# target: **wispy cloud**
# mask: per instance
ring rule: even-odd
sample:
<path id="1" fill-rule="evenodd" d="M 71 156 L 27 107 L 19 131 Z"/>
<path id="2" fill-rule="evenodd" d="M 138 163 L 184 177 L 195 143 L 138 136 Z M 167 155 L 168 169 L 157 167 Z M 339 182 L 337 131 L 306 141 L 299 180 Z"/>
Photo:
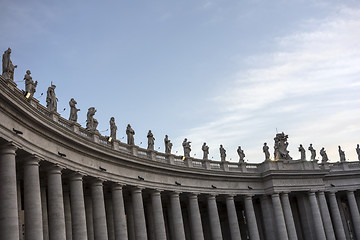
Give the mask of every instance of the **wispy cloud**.
<path id="1" fill-rule="evenodd" d="M 298 30 L 276 39 L 275 51 L 247 58 L 244 64 L 248 66 L 247 70 L 237 74 L 226 90 L 222 89 L 213 100 L 215 107 L 211 109 L 216 117 L 201 126 L 189 130 L 184 136 L 197 141 L 194 145 L 194 153 L 201 155 L 201 145 L 203 141 L 207 141 L 214 150 L 214 156 L 219 160 L 218 147 L 221 143 L 228 148 L 228 158 L 237 159 L 236 152 L 237 145 L 242 145 L 247 153 L 247 159 L 252 162 L 258 162 L 263 160 L 261 145 L 265 138 L 272 145 L 276 127 L 290 134 L 291 151 L 295 159 L 299 155 L 296 148 L 298 144 L 316 141 L 318 149 L 324 145 L 329 146 L 328 153 L 332 159 L 337 160 L 337 150 L 333 146 L 342 145 L 345 150 L 349 149 L 348 158 L 356 160 L 354 148 L 360 131 L 358 124 L 360 120 L 359 104 L 360 76 L 360 9 L 352 9 L 341 7 L 337 14 L 321 20 L 309 20 L 303 23 Z"/>

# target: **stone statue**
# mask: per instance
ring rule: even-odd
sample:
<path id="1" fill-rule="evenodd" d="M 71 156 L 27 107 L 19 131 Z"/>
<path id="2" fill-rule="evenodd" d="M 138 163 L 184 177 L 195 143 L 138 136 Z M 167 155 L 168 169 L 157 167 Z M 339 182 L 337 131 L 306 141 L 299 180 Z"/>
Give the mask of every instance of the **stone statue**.
<path id="1" fill-rule="evenodd" d="M 69 121 L 77 122 L 78 117 L 77 112 L 81 110 L 79 109 L 77 109 L 76 106 L 77 102 L 73 99 L 75 98 L 71 98 L 71 100 L 69 102 L 70 110 Z"/>
<path id="2" fill-rule="evenodd" d="M 360 161 L 360 149 L 359 144 L 357 144 L 356 151 L 356 152 L 358 156 L 358 160 Z"/>
<path id="3" fill-rule="evenodd" d="M 222 162 L 226 161 L 226 151 L 223 147 L 223 145 L 220 145 L 220 149 L 219 147 L 221 160 Z"/>
<path id="4" fill-rule="evenodd" d="M 209 147 L 207 146 L 205 142 L 204 142 L 202 146 L 203 156 L 203 160 L 208 160 L 209 151 Z"/>
<path id="5" fill-rule="evenodd" d="M 33 81 L 31 76 L 29 75 L 31 74 L 30 70 L 27 70 L 25 76 L 24 75 L 25 85 L 25 91 L 26 93 L 30 93 L 30 96 L 33 96 L 36 91 L 36 88 L 38 83 L 36 80 L 35 82 Z"/>
<path id="6" fill-rule="evenodd" d="M 147 135 L 148 141 L 148 148 L 146 149 L 150 150 L 154 150 L 154 142 L 155 138 L 154 138 L 152 133 L 150 129 Z"/>
<path id="7" fill-rule="evenodd" d="M 311 160 L 313 160 L 314 161 L 316 157 L 316 151 L 313 147 L 311 143 L 308 149 L 311 153 Z"/>
<path id="8" fill-rule="evenodd" d="M 46 100 L 47 104 L 47 109 L 52 112 L 56 112 L 57 110 L 57 103 L 58 99 L 56 98 L 55 91 L 56 86 L 52 84 L 51 85 L 49 88 L 48 87 Z"/>
<path id="9" fill-rule="evenodd" d="M 305 161 L 306 159 L 305 150 L 302 145 L 301 143 L 298 149 L 301 154 L 301 156 L 300 160 L 301 160 Z"/>
<path id="10" fill-rule="evenodd" d="M 239 163 L 243 163 L 244 162 L 245 154 L 243 150 L 242 151 L 241 146 L 238 146 L 237 152 L 239 156 Z"/>
<path id="11" fill-rule="evenodd" d="M 187 138 L 185 138 L 182 144 L 184 151 L 184 157 L 190 157 L 191 147 L 190 143 L 192 142 L 188 141 L 187 142 Z"/>
<path id="12" fill-rule="evenodd" d="M 117 127 L 115 123 L 115 118 L 113 117 L 111 117 L 109 122 L 110 126 L 110 137 L 114 140 L 116 140 L 116 135 Z"/>
<path id="13" fill-rule="evenodd" d="M 269 147 L 268 147 L 266 142 L 265 142 L 263 147 L 263 151 L 265 155 L 265 161 L 267 160 L 271 160 L 270 159 Z"/>
<path id="14" fill-rule="evenodd" d="M 130 124 L 128 124 L 126 129 L 127 139 L 127 144 L 132 145 L 134 145 L 134 139 L 135 131 L 132 129 Z"/>
<path id="15" fill-rule="evenodd" d="M 341 148 L 341 146 L 338 146 L 338 150 L 340 158 L 340 162 L 345 162 L 346 160 L 345 153 Z"/>
<path id="16" fill-rule="evenodd" d="M 164 141 L 165 145 L 165 153 L 170 154 L 171 154 L 171 150 L 173 145 L 168 138 L 168 135 L 165 135 Z"/>
<path id="17" fill-rule="evenodd" d="M 10 58 L 11 53 L 11 49 L 9 48 L 4 52 L 2 60 L 2 75 L 5 79 L 9 79 L 13 81 L 14 79 L 14 71 L 16 67 L 17 69 L 17 65 L 13 65 L 13 64 Z"/>
<path id="18" fill-rule="evenodd" d="M 275 142 L 274 147 L 274 156 L 275 160 L 283 159 L 286 160 L 290 160 L 292 159 L 289 154 L 289 151 L 287 150 L 288 144 L 287 140 L 288 136 L 289 135 L 285 135 L 282 131 L 282 133 L 277 133 L 275 139 L 274 137 Z"/>
<path id="19" fill-rule="evenodd" d="M 324 148 L 323 146 L 320 151 L 320 155 L 322 156 L 322 163 L 324 163 L 328 161 L 328 157 Z"/>
<path id="20" fill-rule="evenodd" d="M 96 109 L 94 107 L 90 107 L 88 110 L 87 114 L 86 129 L 92 132 L 93 132 L 97 131 L 98 121 L 94 118 L 95 112 L 96 114 Z"/>

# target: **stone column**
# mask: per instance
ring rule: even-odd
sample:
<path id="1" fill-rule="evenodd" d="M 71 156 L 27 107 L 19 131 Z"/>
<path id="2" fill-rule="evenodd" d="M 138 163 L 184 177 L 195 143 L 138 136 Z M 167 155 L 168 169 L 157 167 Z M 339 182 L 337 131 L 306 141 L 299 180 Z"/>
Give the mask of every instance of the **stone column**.
<path id="1" fill-rule="evenodd" d="M 246 195 L 244 199 L 245 205 L 245 209 L 246 217 L 248 225 L 248 229 L 250 237 L 251 240 L 260 240 L 260 238 L 257 225 L 256 218 L 251 195 Z"/>
<path id="2" fill-rule="evenodd" d="M 336 240 L 335 235 L 331 219 L 328 207 L 325 196 L 324 192 L 320 191 L 318 194 L 320 210 L 322 217 L 325 230 L 325 235 L 326 233 L 327 240 Z"/>
<path id="3" fill-rule="evenodd" d="M 91 194 L 92 198 L 93 214 L 93 219 L 94 239 L 97 240 L 108 239 L 107 225 L 106 218 L 105 207 L 103 189 L 103 183 L 104 182 L 99 179 L 98 179 L 91 183 Z"/>
<path id="4" fill-rule="evenodd" d="M 262 195 L 260 198 L 261 209 L 264 221 L 265 234 L 268 238 L 269 239 L 276 239 L 275 233 L 274 220 L 273 222 L 274 216 L 273 211 L 272 204 L 268 195 Z"/>
<path id="5" fill-rule="evenodd" d="M 200 212 L 199 207 L 198 199 L 197 194 L 193 194 L 193 193 L 188 196 L 189 202 L 189 210 L 191 226 L 191 233 L 192 239 L 200 240 L 204 240 L 203 230 L 202 225 Z"/>
<path id="6" fill-rule="evenodd" d="M 338 204 L 336 198 L 335 192 L 330 192 L 329 195 L 329 199 L 331 215 L 333 220 L 335 233 L 338 240 L 339 239 L 346 239 L 346 237 L 343 224 L 342 222 Z"/>
<path id="7" fill-rule="evenodd" d="M 63 169 L 58 166 L 53 166 L 48 172 L 48 206 L 49 228 L 49 234 L 50 240 L 66 240 L 65 216 L 64 213 L 63 194 L 62 183 L 61 170 Z"/>
<path id="8" fill-rule="evenodd" d="M 67 185 L 63 185 L 63 189 L 64 207 L 65 221 L 66 235 L 66 239 L 68 240 L 72 240 L 72 223 L 71 214 L 70 197 L 69 186 Z"/>
<path id="9" fill-rule="evenodd" d="M 319 240 L 326 240 L 323 224 L 317 200 L 314 192 L 309 192 L 308 195 L 311 209 L 315 227 L 316 235 L 316 239 Z"/>
<path id="10" fill-rule="evenodd" d="M 111 194 L 105 194 L 105 202 L 106 218 L 108 233 L 108 240 L 115 240 L 114 223 L 113 208 L 112 201 L 113 203 Z"/>
<path id="11" fill-rule="evenodd" d="M 86 223 L 88 240 L 94 240 L 94 236 L 93 221 L 93 211 L 91 195 L 90 195 L 89 191 L 85 191 L 85 196 L 84 194 L 85 202 L 86 219 Z"/>
<path id="12" fill-rule="evenodd" d="M 151 194 L 151 199 L 153 214 L 154 223 L 155 227 L 155 238 L 158 240 L 166 240 L 165 224 L 164 219 L 162 203 L 161 199 L 161 195 L 160 191 L 156 190 L 154 190 Z"/>
<path id="13" fill-rule="evenodd" d="M 354 191 L 347 191 L 346 193 L 349 204 L 351 215 L 354 227 L 355 232 L 357 239 L 360 239 L 360 216 L 359 211 L 354 194 Z"/>
<path id="14" fill-rule="evenodd" d="M 274 210 L 274 212 L 277 228 L 278 235 L 278 239 L 285 240 L 289 239 L 288 238 L 287 231 L 285 223 L 284 215 L 280 200 L 279 195 L 278 193 L 273 193 L 271 197 Z"/>
<path id="15" fill-rule="evenodd" d="M 296 240 L 298 239 L 295 226 L 294 220 L 293 216 L 289 199 L 288 193 L 282 193 L 281 196 L 281 200 L 284 214 L 287 231 L 288 235 L 288 238 L 292 240 Z"/>
<path id="16" fill-rule="evenodd" d="M 72 235 L 74 240 L 86 240 L 89 238 L 87 237 L 86 218 L 85 205 L 83 185 L 83 175 L 75 173 L 70 177 L 70 191 L 71 207 L 72 229 Z"/>
<path id="17" fill-rule="evenodd" d="M 45 240 L 49 240 L 49 236 L 48 219 L 48 215 L 47 198 L 46 187 L 46 183 L 43 182 L 45 181 L 41 181 L 40 186 L 41 190 L 41 197 L 42 215 L 43 233 L 43 239 Z"/>
<path id="18" fill-rule="evenodd" d="M 11 240 L 19 240 L 19 232 L 18 209 L 17 189 L 16 174 L 16 169 L 15 152 L 17 148 L 13 145 L 9 143 L 4 145 L 0 147 L 0 235 L 2 239 Z"/>
<path id="19" fill-rule="evenodd" d="M 142 194 L 142 189 L 136 187 L 131 190 L 131 194 L 133 205 L 134 222 L 135 234 L 135 239 L 138 240 L 147 240 L 147 233 L 145 217 L 143 201 Z"/>
<path id="20" fill-rule="evenodd" d="M 183 221 L 182 212 L 180 203 L 179 194 L 178 192 L 172 192 L 170 195 L 171 210 L 172 216 L 173 227 L 175 240 L 184 240 L 185 238 L 184 226 Z"/>
<path id="21" fill-rule="evenodd" d="M 118 184 L 114 184 L 112 187 L 112 191 L 113 209 L 114 213 L 113 215 L 114 221 L 114 225 L 115 239 L 118 240 L 122 239 L 126 239 L 128 238 L 127 229 L 126 219 L 123 196 L 122 185 Z"/>
<path id="22" fill-rule="evenodd" d="M 226 205 L 228 218 L 230 231 L 231 237 L 232 240 L 241 240 L 241 236 L 239 226 L 236 209 L 233 196 L 229 195 L 227 195 L 226 198 Z"/>
<path id="23" fill-rule="evenodd" d="M 25 231 L 25 240 L 43 240 L 43 229 L 42 217 L 41 198 L 40 188 L 39 169 L 39 161 L 41 160 L 34 156 L 30 156 L 24 160 L 24 197 Z"/>
<path id="24" fill-rule="evenodd" d="M 208 195 L 207 198 L 207 205 L 209 217 L 210 227 L 211 231 L 212 239 L 217 240 L 222 240 L 222 235 L 221 228 L 218 211 L 217 206 L 216 199 L 215 195 Z"/>
<path id="25" fill-rule="evenodd" d="M 16 202 L 18 202 L 18 215 L 19 233 L 19 240 L 24 240 L 24 234 L 26 233 L 23 233 L 23 218 L 22 205 L 23 205 L 21 200 L 22 196 L 21 189 L 21 182 L 18 178 L 17 183 L 17 199 L 20 200 Z"/>

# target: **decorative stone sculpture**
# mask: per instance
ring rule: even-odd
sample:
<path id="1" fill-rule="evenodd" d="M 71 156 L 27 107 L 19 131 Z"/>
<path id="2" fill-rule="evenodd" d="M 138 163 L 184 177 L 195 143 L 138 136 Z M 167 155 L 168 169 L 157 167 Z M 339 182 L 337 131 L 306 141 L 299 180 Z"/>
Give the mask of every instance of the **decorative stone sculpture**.
<path id="1" fill-rule="evenodd" d="M 97 131 L 98 121 L 94 118 L 95 112 L 96 114 L 96 109 L 94 107 L 90 107 L 88 110 L 87 114 L 86 129 L 92 132 L 93 132 Z"/>
<path id="2" fill-rule="evenodd" d="M 340 162 L 345 162 L 346 160 L 345 153 L 341 148 L 341 146 L 338 146 L 338 150 L 340 159 Z"/>
<path id="3" fill-rule="evenodd" d="M 202 146 L 203 156 L 203 160 L 208 160 L 209 151 L 209 147 L 207 146 L 205 142 L 204 142 Z"/>
<path id="4" fill-rule="evenodd" d="M 328 157 L 324 148 L 323 146 L 320 151 L 320 155 L 322 156 L 322 163 L 324 163 L 328 161 Z"/>
<path id="5" fill-rule="evenodd" d="M 278 133 L 274 139 L 275 140 L 274 149 L 274 156 L 275 160 L 283 159 L 286 160 L 290 160 L 292 159 L 289 154 L 289 151 L 287 150 L 288 144 L 287 140 L 288 136 L 289 135 L 285 135 L 282 131 L 282 133 Z"/>
<path id="6" fill-rule="evenodd" d="M 31 76 L 29 75 L 31 74 L 30 70 L 27 70 L 25 76 L 24 75 L 25 85 L 25 92 L 30 94 L 31 98 L 33 96 L 36 91 L 36 88 L 38 83 L 36 80 L 35 82 L 33 81 Z"/>
<path id="7" fill-rule="evenodd" d="M 266 142 L 265 142 L 263 147 L 263 151 L 265 155 L 265 161 L 270 160 L 270 158 L 269 147 L 268 147 Z"/>
<path id="8" fill-rule="evenodd" d="M 221 160 L 222 162 L 226 161 L 226 151 L 223 147 L 223 145 L 220 145 L 220 149 L 219 147 Z"/>
<path id="9" fill-rule="evenodd" d="M 305 150 L 302 145 L 301 143 L 298 149 L 301 154 L 301 156 L 300 160 L 305 161 L 306 159 Z"/>
<path id="10" fill-rule="evenodd" d="M 356 151 L 356 152 L 358 156 L 358 160 L 360 161 L 360 149 L 359 144 L 357 144 Z"/>
<path id="11" fill-rule="evenodd" d="M 164 141 L 165 145 L 165 153 L 170 154 L 171 154 L 171 150 L 173 145 L 168 138 L 168 135 L 165 135 Z"/>
<path id="12" fill-rule="evenodd" d="M 187 142 L 187 138 L 185 138 L 182 144 L 184 151 L 184 157 L 190 157 L 191 147 L 190 143 L 192 142 L 188 141 Z"/>
<path id="13" fill-rule="evenodd" d="M 134 139 L 135 131 L 132 129 L 130 124 L 128 124 L 126 129 L 127 139 L 127 144 L 132 145 L 134 145 Z"/>
<path id="14" fill-rule="evenodd" d="M 313 147 L 311 143 L 308 149 L 311 153 L 311 160 L 313 160 L 314 161 L 316 157 L 316 151 Z"/>
<path id="15" fill-rule="evenodd" d="M 111 117 L 109 122 L 110 126 L 110 137 L 114 140 L 116 140 L 116 135 L 117 127 L 115 123 L 115 118 L 113 117 Z"/>
<path id="16" fill-rule="evenodd" d="M 14 80 L 14 71 L 16 67 L 17 69 L 17 65 L 13 65 L 13 64 L 10 58 L 11 53 L 11 49 L 9 47 L 4 53 L 2 59 L 2 75 L 5 79 Z"/>
<path id="17" fill-rule="evenodd" d="M 47 104 L 47 109 L 52 112 L 56 112 L 57 110 L 57 103 L 58 99 L 56 98 L 55 91 L 56 86 L 52 84 L 51 85 L 49 88 L 48 87 L 46 100 Z"/>
<path id="18" fill-rule="evenodd" d="M 77 109 L 76 106 L 77 102 L 73 99 L 75 98 L 71 98 L 71 100 L 69 102 L 70 110 L 69 121 L 77 122 L 78 117 L 77 112 L 81 110 L 79 109 Z"/>
<path id="19" fill-rule="evenodd" d="M 154 142 L 155 138 L 154 138 L 152 133 L 150 129 L 147 135 L 148 141 L 148 148 L 146 149 L 150 150 L 154 150 Z"/>
<path id="20" fill-rule="evenodd" d="M 243 150 L 242 151 L 241 146 L 238 146 L 237 152 L 239 156 L 239 163 L 243 163 L 244 162 L 245 154 Z"/>

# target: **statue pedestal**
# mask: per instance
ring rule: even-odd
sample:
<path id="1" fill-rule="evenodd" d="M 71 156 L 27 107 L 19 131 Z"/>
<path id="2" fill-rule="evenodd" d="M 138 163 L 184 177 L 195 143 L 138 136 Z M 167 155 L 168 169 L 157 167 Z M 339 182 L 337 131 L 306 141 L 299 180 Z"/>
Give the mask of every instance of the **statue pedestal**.
<path id="1" fill-rule="evenodd" d="M 137 156 L 138 156 L 138 147 L 134 145 L 131 145 L 130 147 L 130 151 L 132 155 Z"/>
<path id="2" fill-rule="evenodd" d="M 322 163 L 321 168 L 321 169 L 326 170 L 330 170 L 330 166 L 328 162 L 324 162 L 326 163 Z"/>
<path id="3" fill-rule="evenodd" d="M 50 117 L 53 121 L 58 122 L 60 115 L 59 113 L 55 112 L 51 112 L 50 115 Z"/>
<path id="4" fill-rule="evenodd" d="M 227 161 L 223 161 L 220 163 L 221 169 L 223 169 L 225 171 L 229 171 L 228 161 L 227 163 Z"/>
<path id="5" fill-rule="evenodd" d="M 79 123 L 73 122 L 71 126 L 70 126 L 72 130 L 76 133 L 79 133 L 79 129 L 81 125 Z"/>
<path id="6" fill-rule="evenodd" d="M 37 107 L 39 103 L 39 100 L 35 99 L 32 95 L 28 100 L 28 101 L 32 107 L 33 106 L 34 108 L 38 108 Z"/>
<path id="7" fill-rule="evenodd" d="M 90 132 L 90 135 L 92 139 L 95 143 L 99 143 L 99 139 L 100 135 L 98 131 L 94 131 L 96 132 Z"/>
<path id="8" fill-rule="evenodd" d="M 117 150 L 119 150 L 119 141 L 117 140 L 112 140 L 112 149 Z"/>
<path id="9" fill-rule="evenodd" d="M 169 154 L 167 157 L 167 160 L 169 164 L 174 165 L 175 163 L 174 159 L 174 155 Z"/>
<path id="10" fill-rule="evenodd" d="M 204 160 L 203 162 L 203 166 L 205 169 L 209 169 L 210 171 L 211 167 L 210 164 L 210 160 Z"/>
<path id="11" fill-rule="evenodd" d="M 9 79 L 5 79 L 6 82 L 10 89 L 13 90 L 17 88 L 17 84 L 13 81 Z"/>
<path id="12" fill-rule="evenodd" d="M 241 170 L 241 172 L 247 172 L 246 165 L 246 163 L 244 162 L 239 162 L 239 167 Z"/>
<path id="13" fill-rule="evenodd" d="M 193 163 L 191 158 L 185 158 L 184 162 L 185 166 L 189 167 L 193 167 Z"/>
<path id="14" fill-rule="evenodd" d="M 149 158 L 153 160 L 156 160 L 156 154 L 154 150 L 148 150 L 148 152 L 147 153 Z"/>

